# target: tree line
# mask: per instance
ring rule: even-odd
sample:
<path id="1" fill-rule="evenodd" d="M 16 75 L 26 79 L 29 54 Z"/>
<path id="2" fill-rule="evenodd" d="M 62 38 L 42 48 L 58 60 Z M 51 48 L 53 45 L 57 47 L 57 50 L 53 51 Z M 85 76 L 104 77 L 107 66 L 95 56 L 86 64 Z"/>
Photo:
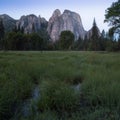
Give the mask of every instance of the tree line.
<path id="1" fill-rule="evenodd" d="M 120 49 L 120 37 L 118 40 L 114 40 L 110 33 L 105 33 L 104 29 L 101 34 L 101 37 L 98 33 L 96 24 L 93 24 L 92 31 L 92 35 L 89 39 L 86 35 L 84 39 L 80 38 L 77 40 L 75 40 L 75 38 L 74 34 L 70 31 L 62 31 L 60 35 L 59 40 L 53 43 L 53 42 L 49 40 L 49 36 L 44 31 L 37 33 L 34 32 L 30 34 L 24 34 L 23 29 L 12 29 L 14 30 L 10 32 L 5 34 L 4 30 L 4 26 L 1 20 L 0 23 L 0 49 L 7 50 L 44 50 L 79 50 L 83 51 L 81 50 L 87 51 L 85 50 L 94 51 L 119 51 Z"/>
<path id="2" fill-rule="evenodd" d="M 17 28 L 16 26 L 11 32 L 5 33 L 4 30 L 4 26 L 2 20 L 0 20 L 0 49 L 3 50 L 1 49 L 6 50 L 45 50 L 47 46 L 48 42 L 48 37 L 45 32 L 45 30 L 38 31 L 40 32 L 38 33 L 34 32 L 30 34 L 24 34 L 24 29 L 19 27 Z"/>

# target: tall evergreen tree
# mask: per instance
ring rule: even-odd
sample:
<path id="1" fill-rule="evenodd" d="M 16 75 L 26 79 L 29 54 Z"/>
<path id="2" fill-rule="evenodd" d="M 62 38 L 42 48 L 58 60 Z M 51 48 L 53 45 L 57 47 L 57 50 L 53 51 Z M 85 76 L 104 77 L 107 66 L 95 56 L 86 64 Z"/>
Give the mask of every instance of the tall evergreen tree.
<path id="1" fill-rule="evenodd" d="M 0 49 L 2 49 L 3 45 L 3 40 L 5 32 L 3 22 L 4 21 L 0 20 Z"/>
<path id="2" fill-rule="evenodd" d="M 118 49 L 120 52 L 120 37 L 119 35 L 118 44 Z"/>
<path id="3" fill-rule="evenodd" d="M 17 27 L 16 25 L 12 30 L 13 32 L 17 33 L 18 32 Z"/>
<path id="4" fill-rule="evenodd" d="M 4 27 L 3 22 L 4 21 L 0 20 L 0 41 L 4 36 Z"/>
<path id="5" fill-rule="evenodd" d="M 20 32 L 23 33 L 24 33 L 24 29 L 25 28 L 21 27 Z"/>
<path id="6" fill-rule="evenodd" d="M 86 50 L 88 50 L 89 40 L 86 34 L 85 37 L 83 41 L 83 48 L 84 52 Z"/>
<path id="7" fill-rule="evenodd" d="M 99 31 L 99 30 L 96 23 L 95 19 L 94 18 L 92 30 L 92 35 L 90 39 L 89 46 L 89 50 L 94 50 L 92 51 L 96 50 L 95 51 L 100 49 L 99 38 L 100 38 Z"/>
<path id="8" fill-rule="evenodd" d="M 104 51 L 106 48 L 106 40 L 107 42 L 106 34 L 104 30 L 102 30 L 101 36 L 99 40 L 100 48 L 100 50 Z"/>
<path id="9" fill-rule="evenodd" d="M 102 38 L 106 38 L 106 35 L 105 30 L 102 30 L 101 36 Z"/>
<path id="10" fill-rule="evenodd" d="M 74 42 L 74 49 L 77 50 L 83 50 L 83 41 L 84 41 L 80 36 L 77 41 Z"/>
<path id="11" fill-rule="evenodd" d="M 94 17 L 93 23 L 93 27 L 97 26 L 95 18 Z"/>
<path id="12" fill-rule="evenodd" d="M 17 32 L 20 32 L 20 24 L 18 24 L 17 28 Z"/>
<path id="13" fill-rule="evenodd" d="M 32 32 L 35 33 L 36 32 L 35 28 L 35 24 L 33 22 L 32 27 Z"/>

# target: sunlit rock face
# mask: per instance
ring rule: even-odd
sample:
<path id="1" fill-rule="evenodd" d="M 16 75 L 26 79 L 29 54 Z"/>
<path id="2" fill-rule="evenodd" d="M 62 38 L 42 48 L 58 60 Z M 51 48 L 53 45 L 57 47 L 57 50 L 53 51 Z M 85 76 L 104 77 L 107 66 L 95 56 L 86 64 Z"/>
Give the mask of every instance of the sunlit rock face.
<path id="1" fill-rule="evenodd" d="M 28 33 L 37 32 L 44 27 L 47 26 L 47 20 L 46 22 L 45 18 L 41 18 L 40 16 L 38 17 L 32 14 L 31 15 L 23 16 L 22 16 L 18 22 L 16 24 L 17 28 L 21 27 L 19 28 L 22 29 L 20 28 L 24 29 L 24 33 Z"/>
<path id="2" fill-rule="evenodd" d="M 86 32 L 83 27 L 80 15 L 74 12 L 67 10 L 64 11 L 62 15 L 60 11 L 60 9 L 59 11 L 58 9 L 54 11 L 52 16 L 49 20 L 47 29 L 48 33 L 49 34 L 52 41 L 54 42 L 59 39 L 59 36 L 62 31 L 69 30 L 75 35 L 75 39 L 76 41 L 79 37 L 84 38 L 86 33 Z"/>

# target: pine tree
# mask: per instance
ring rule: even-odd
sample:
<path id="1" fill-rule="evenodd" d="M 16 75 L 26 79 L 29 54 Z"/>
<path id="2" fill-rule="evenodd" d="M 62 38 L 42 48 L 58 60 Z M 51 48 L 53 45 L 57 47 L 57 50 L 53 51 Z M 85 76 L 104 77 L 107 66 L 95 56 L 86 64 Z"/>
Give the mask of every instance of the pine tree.
<path id="1" fill-rule="evenodd" d="M 104 30 L 102 30 L 101 36 L 99 40 L 100 48 L 101 51 L 104 51 L 106 48 L 106 43 L 107 39 L 106 34 Z"/>
<path id="2" fill-rule="evenodd" d="M 18 32 L 17 27 L 18 26 L 15 26 L 12 31 L 16 33 Z"/>
<path id="3" fill-rule="evenodd" d="M 104 30 L 102 30 L 101 36 L 102 38 L 106 38 L 106 34 Z"/>
<path id="4" fill-rule="evenodd" d="M 79 50 L 83 50 L 83 41 L 84 41 L 80 36 L 77 41 L 74 42 L 74 49 Z"/>
<path id="5" fill-rule="evenodd" d="M 95 18 L 94 17 L 93 23 L 93 27 L 96 27 L 97 26 Z"/>
<path id="6" fill-rule="evenodd" d="M 3 40 L 5 32 L 4 29 L 3 21 L 1 19 L 0 22 L 0 49 L 2 49 L 3 45 Z"/>
<path id="7" fill-rule="evenodd" d="M 23 25 L 20 30 L 21 33 L 24 33 L 24 30 Z"/>
<path id="8" fill-rule="evenodd" d="M 4 27 L 3 22 L 4 21 L 0 20 L 0 40 L 3 39 L 4 35 Z"/>
<path id="9" fill-rule="evenodd" d="M 35 24 L 33 22 L 32 27 L 32 32 L 35 33 L 36 32 L 35 28 Z"/>
<path id="10" fill-rule="evenodd" d="M 120 37 L 119 35 L 118 44 L 118 49 L 120 52 Z"/>
<path id="11" fill-rule="evenodd" d="M 17 32 L 20 32 L 20 23 L 17 27 Z"/>
<path id="12" fill-rule="evenodd" d="M 89 50 L 91 50 L 95 51 L 100 49 L 100 47 L 99 44 L 100 46 L 99 41 L 100 35 L 99 34 L 99 30 L 96 23 L 95 18 L 94 18 L 92 30 L 92 35 L 90 39 L 89 46 Z"/>

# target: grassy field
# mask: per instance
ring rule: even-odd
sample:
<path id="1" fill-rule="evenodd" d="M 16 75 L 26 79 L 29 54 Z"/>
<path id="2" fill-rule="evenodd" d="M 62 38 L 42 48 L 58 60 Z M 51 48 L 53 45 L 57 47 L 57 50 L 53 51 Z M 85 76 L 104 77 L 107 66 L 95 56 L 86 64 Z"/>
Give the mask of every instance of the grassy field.
<path id="1" fill-rule="evenodd" d="M 60 52 L 56 51 L 50 52 L 12 52 L 9 51 L 5 52 L 0 52 L 0 120 L 62 120 L 120 120 L 120 53 L 95 52 L 79 52 L 75 51 L 67 52 Z M 28 104 L 24 101 L 32 99 L 32 92 L 36 89 L 36 85 L 39 90 L 39 95 L 36 100 L 31 100 L 29 110 L 29 114 L 25 115 L 21 112 L 23 108 L 23 103 Z M 75 88 L 79 85 L 79 90 Z"/>

